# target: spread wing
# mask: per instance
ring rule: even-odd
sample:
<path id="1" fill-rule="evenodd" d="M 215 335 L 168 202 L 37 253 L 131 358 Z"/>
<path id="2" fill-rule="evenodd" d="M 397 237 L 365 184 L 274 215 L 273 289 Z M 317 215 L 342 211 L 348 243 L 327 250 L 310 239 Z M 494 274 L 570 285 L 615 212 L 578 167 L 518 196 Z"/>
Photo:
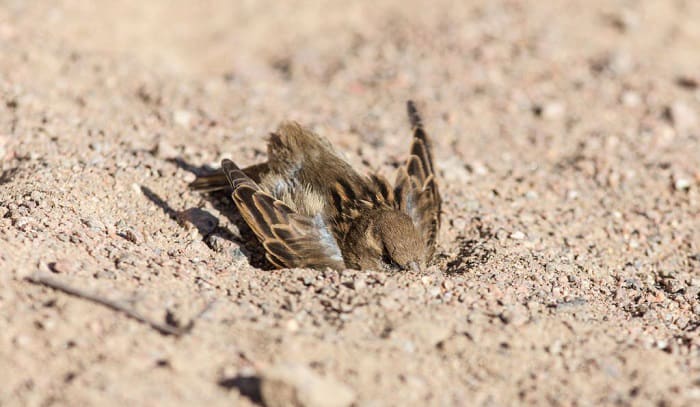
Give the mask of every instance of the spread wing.
<path id="1" fill-rule="evenodd" d="M 410 150 L 410 155 L 405 164 L 399 168 L 394 187 L 394 198 L 397 206 L 411 217 L 415 226 L 425 241 L 428 252 L 428 260 L 433 256 L 440 223 L 441 202 L 433 164 L 430 141 L 423 127 L 422 122 L 413 102 L 409 101 L 406 106 L 413 131 L 413 138 Z"/>
<path id="2" fill-rule="evenodd" d="M 299 267 L 344 269 L 345 266 L 341 252 L 330 230 L 320 214 L 313 217 L 305 216 L 297 213 L 286 204 L 263 190 L 230 160 L 222 160 L 222 169 L 233 190 L 232 197 L 243 218 L 255 234 L 265 249 L 267 259 L 278 268 L 290 268 Z"/>

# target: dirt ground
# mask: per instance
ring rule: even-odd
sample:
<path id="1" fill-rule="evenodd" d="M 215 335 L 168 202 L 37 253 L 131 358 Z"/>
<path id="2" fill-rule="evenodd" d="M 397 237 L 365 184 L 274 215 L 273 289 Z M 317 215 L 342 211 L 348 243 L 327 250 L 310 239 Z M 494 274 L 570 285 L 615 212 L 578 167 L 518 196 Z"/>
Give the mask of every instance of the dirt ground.
<path id="1" fill-rule="evenodd" d="M 469 2 L 425 1 L 78 1 L 32 2 L 0 0 L 0 405 L 291 405 L 294 401 L 308 405 L 698 405 L 700 395 L 700 2 L 688 0 L 498 1 Z M 433 139 L 445 206 L 436 264 L 421 274 L 359 271 L 268 270 L 225 195 L 205 195 L 187 189 L 194 176 L 229 156 L 243 166 L 265 160 L 265 138 L 284 118 L 300 121 L 329 138 L 359 169 L 380 169 L 389 176 L 409 150 L 405 100 L 416 99 Z M 195 323 L 189 334 L 170 337 L 108 308 L 25 280 L 39 271 L 69 285 L 116 300 L 165 325 Z"/>

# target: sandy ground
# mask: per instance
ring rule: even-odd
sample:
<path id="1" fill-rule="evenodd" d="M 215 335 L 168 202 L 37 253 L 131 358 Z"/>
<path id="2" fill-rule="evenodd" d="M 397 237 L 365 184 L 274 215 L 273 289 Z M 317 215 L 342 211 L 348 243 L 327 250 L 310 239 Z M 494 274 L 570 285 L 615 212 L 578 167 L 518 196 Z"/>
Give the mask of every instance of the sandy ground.
<path id="1" fill-rule="evenodd" d="M 0 0 L 0 405 L 249 405 L 266 404 L 348 405 L 698 405 L 700 394 L 700 1 L 647 0 L 430 2 L 408 1 L 282 1 L 81 1 L 31 2 Z M 201 195 L 186 188 L 196 174 L 230 156 L 243 166 L 264 160 L 265 137 L 282 119 L 296 119 L 325 135 L 360 168 L 390 171 L 407 154 L 409 131 L 403 104 L 410 98 L 417 100 L 434 141 L 444 203 L 444 222 L 436 264 L 422 274 L 386 274 L 369 271 L 266 270 L 225 195 Z M 36 271 L 127 305 L 157 321 L 180 325 L 196 318 L 192 331 L 180 337 L 167 336 L 107 308 L 24 280 Z"/>

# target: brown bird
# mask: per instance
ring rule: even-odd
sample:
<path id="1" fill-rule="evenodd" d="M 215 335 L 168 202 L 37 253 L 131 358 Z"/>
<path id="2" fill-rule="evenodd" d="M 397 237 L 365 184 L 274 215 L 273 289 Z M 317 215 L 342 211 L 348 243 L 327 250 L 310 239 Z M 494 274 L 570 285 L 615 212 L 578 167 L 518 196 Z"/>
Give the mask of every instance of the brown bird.
<path id="1" fill-rule="evenodd" d="M 393 188 L 383 175 L 375 174 L 362 177 L 337 153 L 326 139 L 293 122 L 285 122 L 270 137 L 268 144 L 268 162 L 241 169 L 227 158 L 221 162 L 223 173 L 200 177 L 190 185 L 195 189 L 209 191 L 232 188 L 232 197 L 243 218 L 264 247 L 267 259 L 278 268 L 306 267 L 320 269 L 328 267 L 335 269 L 420 270 L 430 262 L 435 251 L 436 239 L 440 224 L 441 202 L 433 164 L 430 141 L 413 102 L 408 101 L 407 109 L 413 133 L 409 159 L 398 170 Z"/>

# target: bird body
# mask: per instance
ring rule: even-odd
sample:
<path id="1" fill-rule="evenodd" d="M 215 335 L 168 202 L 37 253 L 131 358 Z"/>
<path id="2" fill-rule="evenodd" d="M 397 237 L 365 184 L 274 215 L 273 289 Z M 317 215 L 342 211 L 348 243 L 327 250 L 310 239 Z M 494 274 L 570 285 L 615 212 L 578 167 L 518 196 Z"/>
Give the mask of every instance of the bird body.
<path id="1" fill-rule="evenodd" d="M 293 122 L 285 122 L 270 137 L 268 144 L 268 161 L 242 170 L 230 160 L 222 160 L 223 173 L 198 178 L 191 186 L 196 189 L 210 190 L 232 187 L 232 197 L 242 216 L 263 246 L 268 260 L 277 267 L 343 268 L 386 270 L 423 268 L 431 259 L 440 222 L 440 198 L 434 173 L 429 141 L 413 103 L 408 101 L 408 113 L 414 130 L 410 157 L 399 170 L 393 187 L 382 175 L 361 176 L 336 152 L 328 140 Z"/>

